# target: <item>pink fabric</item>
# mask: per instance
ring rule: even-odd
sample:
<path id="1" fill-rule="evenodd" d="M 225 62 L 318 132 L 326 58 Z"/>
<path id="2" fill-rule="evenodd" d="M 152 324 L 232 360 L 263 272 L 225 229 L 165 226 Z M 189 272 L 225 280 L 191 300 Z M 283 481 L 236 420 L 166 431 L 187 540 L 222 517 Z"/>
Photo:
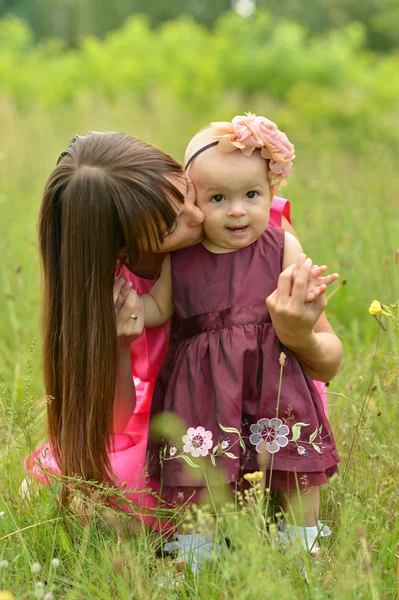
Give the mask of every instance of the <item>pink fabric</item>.
<path id="1" fill-rule="evenodd" d="M 114 448 L 110 456 L 112 466 L 116 474 L 115 487 L 123 488 L 127 490 L 124 494 L 126 502 L 120 497 L 111 501 L 110 505 L 128 513 L 132 513 L 134 517 L 153 528 L 167 533 L 172 528 L 172 524 L 155 518 L 153 512 L 159 504 L 159 500 L 155 494 L 159 494 L 159 482 L 146 477 L 146 438 L 138 443 L 129 433 L 113 435 Z M 24 464 L 25 471 L 28 476 L 44 485 L 50 484 L 53 477 L 60 473 L 49 444 L 48 443 L 41 446 L 25 459 Z"/>
<path id="2" fill-rule="evenodd" d="M 288 200 L 281 198 L 277 196 L 274 196 L 270 212 L 269 222 L 268 225 L 274 227 L 282 227 L 282 217 L 285 217 L 291 225 L 290 207 L 290 203 Z"/>
<path id="3" fill-rule="evenodd" d="M 148 424 L 153 390 L 157 375 L 167 349 L 170 328 L 168 323 L 162 327 L 145 330 L 140 337 L 131 344 L 131 357 L 132 369 L 136 390 L 136 404 L 135 409 L 124 433 L 113 435 L 113 451 L 111 455 L 111 463 L 117 478 L 117 484 L 124 482 L 128 483 L 127 489 L 136 490 L 130 494 L 126 494 L 127 499 L 144 507 L 154 507 L 156 503 L 154 497 L 139 490 L 145 487 L 142 477 L 142 473 L 146 458 L 145 454 Z M 49 444 L 44 444 L 34 452 L 26 458 L 24 465 L 27 475 L 46 485 L 49 481 L 49 476 L 54 473 L 59 473 Z M 290 213 L 290 204 L 288 200 L 275 196 L 272 203 L 269 226 L 281 227 L 283 215 L 291 224 Z M 140 294 L 148 293 L 154 281 L 139 278 L 123 267 L 123 274 L 128 280 L 132 281 L 134 289 Z M 326 400 L 325 386 L 319 382 L 315 382 L 318 389 L 321 394 L 325 410 L 327 409 Z M 156 528 L 161 526 L 152 523 L 152 519 L 143 515 L 142 520 Z M 156 492 L 158 484 L 152 480 L 150 485 Z M 121 509 L 130 513 L 130 506 L 126 505 Z"/>

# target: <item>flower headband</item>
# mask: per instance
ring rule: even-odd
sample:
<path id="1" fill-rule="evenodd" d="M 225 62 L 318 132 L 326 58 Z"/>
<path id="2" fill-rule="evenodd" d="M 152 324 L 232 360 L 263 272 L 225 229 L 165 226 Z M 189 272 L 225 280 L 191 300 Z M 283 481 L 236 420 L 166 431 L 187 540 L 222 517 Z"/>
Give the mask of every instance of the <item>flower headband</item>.
<path id="1" fill-rule="evenodd" d="M 231 122 L 213 122 L 209 131 L 210 137 L 216 140 L 197 151 L 189 160 L 186 165 L 186 169 L 198 154 L 217 144 L 222 152 L 229 152 L 239 149 L 246 156 L 250 156 L 255 149 L 261 149 L 261 156 L 270 161 L 268 175 L 272 184 L 278 188 L 284 187 L 292 168 L 292 161 L 295 157 L 294 147 L 289 141 L 285 133 L 279 130 L 276 124 L 265 117 L 248 113 L 244 116 L 235 116 Z"/>

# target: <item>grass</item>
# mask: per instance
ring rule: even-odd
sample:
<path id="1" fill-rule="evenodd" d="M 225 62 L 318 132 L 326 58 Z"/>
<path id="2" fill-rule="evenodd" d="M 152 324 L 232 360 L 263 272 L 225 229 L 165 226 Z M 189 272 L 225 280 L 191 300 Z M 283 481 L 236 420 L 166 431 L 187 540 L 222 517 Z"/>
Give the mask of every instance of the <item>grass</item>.
<path id="1" fill-rule="evenodd" d="M 20 114 L 8 100 L 0 100 L 0 214 L 1 224 L 0 311 L 0 385 L 3 414 L 0 423 L 0 590 L 11 590 L 17 599 L 43 597 L 51 592 L 56 599 L 145 599 L 150 598 L 269 599 L 393 600 L 398 597 L 399 542 L 398 399 L 398 347 L 391 326 L 384 331 L 368 313 L 370 301 L 395 302 L 399 297 L 399 267 L 394 253 L 399 244 L 399 222 L 397 210 L 398 172 L 389 146 L 369 141 L 356 150 L 346 150 L 344 141 L 327 132 L 314 139 L 299 129 L 289 134 L 296 141 L 297 155 L 294 174 L 287 191 L 292 201 L 293 222 L 306 251 L 318 264 L 326 263 L 348 283 L 332 296 L 328 309 L 329 320 L 343 341 L 345 354 L 342 370 L 329 388 L 329 414 L 342 460 L 340 473 L 322 492 L 322 519 L 333 528 L 333 535 L 326 540 L 312 571 L 308 558 L 276 545 L 266 532 L 265 518 L 259 501 L 249 501 L 243 511 L 229 506 L 216 520 L 219 540 L 231 539 L 231 548 L 205 567 L 199 578 L 177 576 L 178 586 L 169 577 L 175 567 L 158 555 L 159 537 L 140 528 L 133 535 L 117 519 L 95 506 L 85 524 L 57 505 L 57 486 L 41 490 L 26 506 L 18 492 L 23 473 L 23 459 L 30 450 L 46 439 L 44 420 L 45 403 L 40 364 L 40 277 L 36 236 L 36 219 L 45 178 L 74 133 L 90 130 L 120 130 L 135 134 L 181 158 L 187 138 L 199 127 L 224 115 L 206 115 L 200 123 L 181 115 L 181 130 L 177 136 L 172 116 L 180 109 L 155 99 L 150 107 L 129 106 L 121 100 L 117 106 L 108 106 L 98 99 L 81 98 L 73 108 L 43 113 L 34 107 Z M 304 580 L 302 565 L 308 567 L 309 583 Z M 39 563 L 41 572 L 32 573 L 32 564 Z M 58 567 L 51 563 L 54 557 L 61 561 Z M 209 509 L 199 515 L 206 520 Z M 169 110 L 171 119 L 161 118 Z"/>

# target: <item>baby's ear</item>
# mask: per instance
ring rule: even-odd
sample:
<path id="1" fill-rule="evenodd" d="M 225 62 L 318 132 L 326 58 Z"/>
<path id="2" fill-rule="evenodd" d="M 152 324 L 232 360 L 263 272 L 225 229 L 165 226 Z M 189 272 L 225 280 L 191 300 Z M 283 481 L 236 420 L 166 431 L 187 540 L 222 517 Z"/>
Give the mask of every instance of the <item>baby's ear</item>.
<path id="1" fill-rule="evenodd" d="M 271 185 L 270 188 L 270 204 L 272 204 L 274 196 L 276 191 L 276 187 L 273 185 Z"/>

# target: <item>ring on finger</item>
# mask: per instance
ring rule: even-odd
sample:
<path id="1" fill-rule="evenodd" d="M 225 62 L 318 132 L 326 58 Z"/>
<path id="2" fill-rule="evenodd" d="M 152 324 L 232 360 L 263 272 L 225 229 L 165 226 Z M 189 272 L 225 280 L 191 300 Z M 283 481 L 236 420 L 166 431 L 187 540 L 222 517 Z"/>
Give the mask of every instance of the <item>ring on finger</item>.
<path id="1" fill-rule="evenodd" d="M 131 314 L 130 317 L 131 319 L 136 320 L 137 320 L 138 317 L 134 314 Z"/>

